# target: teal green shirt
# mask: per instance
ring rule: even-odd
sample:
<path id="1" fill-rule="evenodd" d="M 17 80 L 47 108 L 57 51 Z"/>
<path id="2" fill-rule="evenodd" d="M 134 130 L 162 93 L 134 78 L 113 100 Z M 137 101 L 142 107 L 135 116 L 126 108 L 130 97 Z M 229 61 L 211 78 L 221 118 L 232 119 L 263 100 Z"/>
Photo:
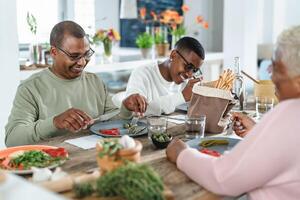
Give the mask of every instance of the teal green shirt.
<path id="1" fill-rule="evenodd" d="M 62 79 L 53 74 L 48 68 L 42 71 L 33 75 L 19 85 L 14 101 L 12 110 L 5 128 L 6 134 L 5 142 L 7 146 L 12 146 L 30 144 L 56 136 L 66 134 L 67 132 L 56 128 L 53 123 L 53 117 L 71 108 L 76 108 L 85 112 L 93 118 L 114 111 L 118 109 L 112 102 L 111 98 L 103 82 L 93 73 L 83 72 L 81 76 L 72 80 Z M 122 117 L 130 117 L 131 113 L 123 107 L 122 110 Z"/>

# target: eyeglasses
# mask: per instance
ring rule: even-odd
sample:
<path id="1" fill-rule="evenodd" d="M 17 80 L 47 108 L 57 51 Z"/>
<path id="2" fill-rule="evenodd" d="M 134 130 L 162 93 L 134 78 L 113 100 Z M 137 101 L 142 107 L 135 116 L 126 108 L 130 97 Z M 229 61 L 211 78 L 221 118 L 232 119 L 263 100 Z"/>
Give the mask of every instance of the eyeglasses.
<path id="1" fill-rule="evenodd" d="M 184 60 L 185 64 L 185 70 L 188 72 L 192 71 L 194 73 L 192 74 L 199 73 L 201 76 L 202 74 L 202 70 L 201 72 L 200 68 L 195 67 L 194 65 L 186 60 L 186 58 L 184 58 L 184 57 L 177 49 L 176 51 L 180 57 Z"/>
<path id="2" fill-rule="evenodd" d="M 90 60 L 91 56 L 94 54 L 94 50 L 92 49 L 91 48 L 82 55 L 73 55 L 58 47 L 55 47 L 58 49 L 64 53 L 64 54 L 68 56 L 71 61 L 75 61 L 77 62 L 82 58 L 84 58 L 86 60 Z"/>

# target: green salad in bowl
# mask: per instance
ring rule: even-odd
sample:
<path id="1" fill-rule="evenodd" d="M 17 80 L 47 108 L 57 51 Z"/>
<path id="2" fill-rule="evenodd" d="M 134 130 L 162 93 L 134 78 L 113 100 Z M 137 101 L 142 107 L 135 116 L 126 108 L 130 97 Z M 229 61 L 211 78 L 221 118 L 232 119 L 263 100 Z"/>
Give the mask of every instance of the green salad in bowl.
<path id="1" fill-rule="evenodd" d="M 172 140 L 172 136 L 170 134 L 164 133 L 154 133 L 153 135 L 152 133 L 151 139 L 153 143 L 157 148 L 162 149 L 166 148 L 171 141 Z"/>

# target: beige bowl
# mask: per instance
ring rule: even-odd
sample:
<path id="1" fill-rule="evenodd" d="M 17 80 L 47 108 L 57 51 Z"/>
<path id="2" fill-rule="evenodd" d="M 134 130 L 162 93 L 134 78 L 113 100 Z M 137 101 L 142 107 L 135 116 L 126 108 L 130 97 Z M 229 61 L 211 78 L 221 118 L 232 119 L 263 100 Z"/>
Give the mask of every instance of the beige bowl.
<path id="1" fill-rule="evenodd" d="M 275 102 L 278 102 L 278 100 L 275 94 L 275 87 L 274 83 L 270 80 L 259 80 L 259 83 L 261 84 L 254 84 L 254 96 L 257 97 L 264 97 L 273 98 Z"/>
<path id="2" fill-rule="evenodd" d="M 101 158 L 97 154 L 103 150 L 102 145 L 98 143 L 96 144 L 97 156 L 97 162 L 99 167 L 102 172 L 106 172 L 111 171 L 122 165 L 127 161 L 138 162 L 140 161 L 140 156 L 142 148 L 142 145 L 140 141 L 135 140 L 136 145 L 135 146 L 134 148 L 122 149 L 116 152 L 114 155 L 110 156 L 106 155 Z"/>

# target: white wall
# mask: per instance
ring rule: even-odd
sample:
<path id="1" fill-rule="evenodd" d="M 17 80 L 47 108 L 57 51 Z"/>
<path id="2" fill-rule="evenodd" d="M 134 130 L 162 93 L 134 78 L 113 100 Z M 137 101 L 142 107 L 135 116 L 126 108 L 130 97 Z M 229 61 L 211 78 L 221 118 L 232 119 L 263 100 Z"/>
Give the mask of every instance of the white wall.
<path id="1" fill-rule="evenodd" d="M 283 30 L 291 26 L 300 25 L 300 9 L 299 11 L 300 4 L 299 0 L 259 0 L 258 3 L 258 25 L 260 28 L 258 34 L 258 44 L 262 44 L 275 43 L 278 36 Z"/>
<path id="2" fill-rule="evenodd" d="M 100 28 L 104 29 L 113 28 L 119 32 L 119 0 L 108 0 L 110 1 L 104 0 L 95 0 L 95 26 L 96 30 Z"/>
<path id="3" fill-rule="evenodd" d="M 224 68 L 233 67 L 233 59 L 235 56 L 239 56 L 241 61 L 241 65 L 242 69 L 249 73 L 254 77 L 256 77 L 257 71 L 257 32 L 258 28 L 256 19 L 257 15 L 257 0 L 231 0 L 224 2 L 224 34 L 223 38 L 224 64 Z M 245 84 L 249 85 L 253 83 L 249 82 Z"/>
<path id="4" fill-rule="evenodd" d="M 5 134 L 4 127 L 7 121 L 8 116 L 10 112 L 13 100 L 19 80 L 18 51 L 17 23 L 16 18 L 16 0 L 0 0 L 0 58 L 1 62 L 0 73 L 0 89 L 1 93 L 0 102 L 0 149 L 4 147 L 4 136 Z"/>
<path id="5" fill-rule="evenodd" d="M 207 0 L 185 0 L 184 3 L 191 9 L 185 13 L 185 17 L 184 24 L 188 31 L 188 35 L 189 35 L 198 39 L 204 47 L 206 51 L 222 52 L 223 48 L 223 0 L 213 0 L 215 1 Z M 202 15 L 207 22 L 208 20 L 209 26 L 208 30 L 202 28 L 200 25 L 196 24 L 196 20 L 195 20 L 198 15 Z"/>

